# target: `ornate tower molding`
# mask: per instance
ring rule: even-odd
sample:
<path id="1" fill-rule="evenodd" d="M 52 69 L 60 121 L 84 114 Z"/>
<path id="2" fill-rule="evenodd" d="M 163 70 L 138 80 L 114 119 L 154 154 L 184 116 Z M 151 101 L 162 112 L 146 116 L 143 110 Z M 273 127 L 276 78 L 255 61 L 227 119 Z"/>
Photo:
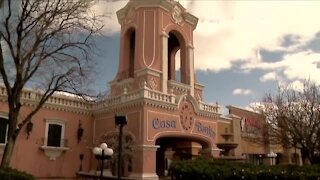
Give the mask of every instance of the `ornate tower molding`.
<path id="1" fill-rule="evenodd" d="M 194 69 L 194 59 L 193 32 L 197 25 L 198 19 L 189 13 L 178 2 L 170 0 L 130 0 L 125 7 L 116 12 L 121 29 L 120 54 L 118 72 L 114 80 L 110 82 L 111 93 L 104 102 L 96 106 L 95 116 L 99 117 L 95 120 L 96 138 L 101 137 L 107 131 L 112 131 L 113 118 L 115 113 L 126 114 L 128 118 L 127 130 L 133 133 L 136 139 L 132 160 L 133 166 L 130 176 L 139 179 L 156 179 L 164 173 L 164 160 L 167 146 L 177 146 L 170 149 L 187 148 L 186 151 L 201 151 L 202 155 L 217 156 L 219 151 L 216 147 L 217 135 L 217 120 L 220 115 L 219 106 L 203 103 L 203 86 L 196 81 Z M 174 144 L 162 144 L 168 138 L 178 138 L 185 139 Z M 193 143 L 200 144 L 194 147 Z"/>
<path id="2" fill-rule="evenodd" d="M 126 6 L 117 12 L 118 20 L 121 25 L 121 39 L 120 60 L 118 73 L 114 80 L 110 83 L 112 93 L 123 92 L 123 88 L 127 88 L 127 92 L 133 91 L 140 88 L 145 81 L 148 87 L 166 94 L 171 92 L 176 93 L 183 87 L 186 92 L 194 97 L 195 91 L 194 63 L 193 38 L 193 32 L 197 25 L 198 19 L 189 13 L 177 1 L 161 0 L 150 0 L 146 1 L 140 0 L 131 0 Z M 176 77 L 178 64 L 181 64 L 179 77 Z M 181 59 L 176 59 L 178 51 Z M 201 94 L 203 89 L 198 89 Z"/>

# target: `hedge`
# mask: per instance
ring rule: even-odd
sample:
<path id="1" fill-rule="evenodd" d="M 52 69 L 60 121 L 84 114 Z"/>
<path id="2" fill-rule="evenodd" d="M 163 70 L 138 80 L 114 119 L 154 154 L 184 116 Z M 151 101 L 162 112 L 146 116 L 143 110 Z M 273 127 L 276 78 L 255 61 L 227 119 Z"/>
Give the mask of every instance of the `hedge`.
<path id="1" fill-rule="evenodd" d="M 0 168 L 0 179 L 3 180 L 35 180 L 35 178 L 31 175 L 25 172 L 19 171 L 15 169 L 9 168 Z"/>
<path id="2" fill-rule="evenodd" d="M 212 160 L 198 159 L 196 160 L 189 160 L 173 162 L 170 167 L 169 171 L 172 179 L 180 180 L 236 180 L 240 179 L 253 180 L 313 180 L 320 180 L 320 166 L 318 165 L 307 166 L 281 165 L 272 166 L 260 165 L 255 165 L 243 163 L 230 162 L 218 160 Z"/>

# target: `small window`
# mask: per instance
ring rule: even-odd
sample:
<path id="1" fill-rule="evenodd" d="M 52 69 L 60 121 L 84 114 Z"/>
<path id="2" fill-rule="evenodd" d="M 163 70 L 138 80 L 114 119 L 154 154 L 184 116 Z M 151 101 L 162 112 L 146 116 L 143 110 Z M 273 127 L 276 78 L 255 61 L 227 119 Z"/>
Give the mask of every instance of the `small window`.
<path id="1" fill-rule="evenodd" d="M 45 146 L 56 147 L 66 147 L 67 145 L 66 141 L 64 138 L 64 133 L 65 123 L 61 121 L 57 121 L 49 120 L 46 123 L 46 135 L 44 143 Z"/>
<path id="2" fill-rule="evenodd" d="M 60 147 L 61 145 L 61 140 L 62 140 L 61 136 L 62 130 L 62 126 L 57 124 L 49 124 L 48 127 L 49 128 L 48 131 L 48 137 L 47 146 L 53 146 Z"/>
<path id="3" fill-rule="evenodd" d="M 8 119 L 4 118 L 0 118 L 0 144 L 5 144 L 7 142 L 8 128 Z"/>

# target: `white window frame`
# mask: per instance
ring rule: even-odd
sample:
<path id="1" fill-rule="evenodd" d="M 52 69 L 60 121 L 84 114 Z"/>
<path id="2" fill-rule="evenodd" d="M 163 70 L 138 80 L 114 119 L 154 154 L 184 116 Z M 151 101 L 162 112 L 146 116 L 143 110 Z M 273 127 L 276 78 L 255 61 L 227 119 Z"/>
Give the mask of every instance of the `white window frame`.
<path id="1" fill-rule="evenodd" d="M 4 150 L 5 146 L 7 142 L 8 134 L 8 129 L 9 125 L 7 124 L 6 128 L 5 143 L 0 143 L 0 153 L 2 154 Z M 0 118 L 7 119 L 8 121 L 8 113 L 6 112 L 0 112 Z"/>
<path id="2" fill-rule="evenodd" d="M 62 120 L 48 119 L 46 119 L 46 123 L 45 132 L 44 142 L 43 146 L 40 147 L 44 152 L 46 156 L 48 156 L 50 160 L 56 160 L 57 157 L 61 156 L 62 152 L 63 152 L 70 149 L 69 148 L 64 146 L 66 145 L 64 144 L 65 136 L 65 130 L 66 122 Z M 49 146 L 47 146 L 48 137 L 49 125 L 51 124 L 60 125 L 62 126 L 61 131 L 61 143 L 59 147 Z"/>
<path id="3" fill-rule="evenodd" d="M 52 146 L 48 146 L 48 137 L 49 125 L 60 125 L 61 127 L 61 143 L 59 147 L 65 147 L 64 141 L 65 139 L 65 123 L 66 125 L 65 121 L 59 120 L 55 120 L 49 119 L 47 120 L 46 121 L 46 126 L 45 133 L 44 146 L 46 146 L 50 147 Z"/>
<path id="4" fill-rule="evenodd" d="M 8 133 L 8 123 L 6 126 L 5 142 L 4 143 L 0 143 L 0 145 L 5 145 L 7 143 Z M 1 119 L 5 119 L 8 120 L 8 118 L 0 116 Z"/>

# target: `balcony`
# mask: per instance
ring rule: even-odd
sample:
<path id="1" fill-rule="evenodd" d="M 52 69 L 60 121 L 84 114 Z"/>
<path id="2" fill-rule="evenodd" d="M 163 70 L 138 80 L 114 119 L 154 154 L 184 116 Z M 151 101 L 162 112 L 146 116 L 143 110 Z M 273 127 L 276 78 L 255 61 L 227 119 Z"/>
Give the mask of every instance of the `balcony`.
<path id="1" fill-rule="evenodd" d="M 188 94 L 190 92 L 191 88 L 191 86 L 186 84 L 180 83 L 176 81 L 172 80 L 169 80 L 168 83 L 168 89 L 171 89 L 173 94 L 178 95 Z"/>
<path id="2" fill-rule="evenodd" d="M 217 147 L 221 149 L 223 149 L 223 156 L 229 157 L 230 155 L 230 151 L 234 149 L 238 146 L 238 143 L 234 143 L 232 140 L 233 134 L 227 133 L 223 134 L 220 135 L 224 138 L 224 142 L 220 143 L 217 143 Z"/>
<path id="3" fill-rule="evenodd" d="M 66 139 L 61 139 L 56 141 L 48 142 L 48 139 L 46 138 L 42 138 L 41 141 L 42 142 L 40 148 L 41 149 L 44 151 L 45 155 L 49 157 L 50 160 L 56 160 L 57 157 L 61 156 L 61 154 L 65 151 L 69 150 L 68 144 L 68 140 Z"/>

